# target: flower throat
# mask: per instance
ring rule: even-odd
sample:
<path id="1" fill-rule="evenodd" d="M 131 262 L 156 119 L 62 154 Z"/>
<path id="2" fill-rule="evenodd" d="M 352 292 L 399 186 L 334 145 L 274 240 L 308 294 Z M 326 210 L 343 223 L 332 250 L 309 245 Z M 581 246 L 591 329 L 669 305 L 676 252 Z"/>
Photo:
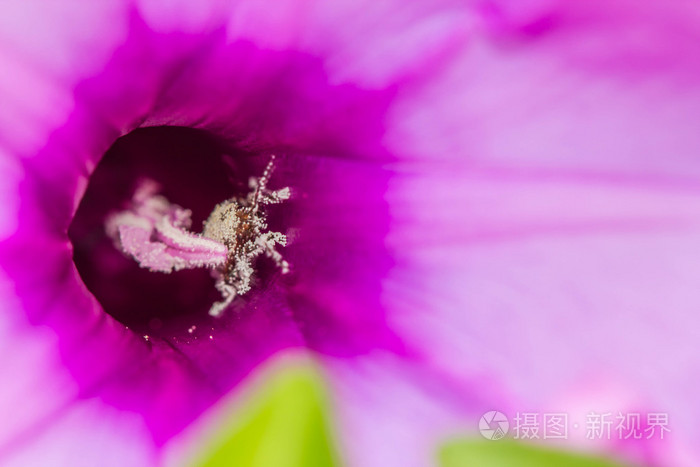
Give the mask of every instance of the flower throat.
<path id="1" fill-rule="evenodd" d="M 106 219 L 106 230 L 117 248 L 133 259 L 142 267 L 155 272 L 167 273 L 184 269 L 209 268 L 216 281 L 215 286 L 222 296 L 222 300 L 214 303 L 208 312 L 211 316 L 220 316 L 236 297 L 249 292 L 254 274 L 254 261 L 263 254 L 271 259 L 284 274 L 289 273 L 289 265 L 276 249 L 277 245 L 285 246 L 287 239 L 283 233 L 267 231 L 266 214 L 262 207 L 269 204 L 278 204 L 290 198 L 289 187 L 273 191 L 266 188 L 274 167 L 274 155 L 261 175 L 249 179 L 249 192 L 245 198 L 235 197 L 224 201 L 217 205 L 204 223 L 204 230 L 200 233 L 191 232 L 191 211 L 169 201 L 159 194 L 160 186 L 150 178 L 142 180 L 135 191 L 128 209 L 111 215 Z"/>

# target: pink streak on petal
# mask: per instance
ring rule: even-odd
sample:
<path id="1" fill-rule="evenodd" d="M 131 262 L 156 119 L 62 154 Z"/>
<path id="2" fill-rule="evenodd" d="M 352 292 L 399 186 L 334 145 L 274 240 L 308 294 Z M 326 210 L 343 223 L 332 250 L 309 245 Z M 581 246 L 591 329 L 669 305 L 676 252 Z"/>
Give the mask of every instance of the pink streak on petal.
<path id="1" fill-rule="evenodd" d="M 48 423 L 36 429 L 31 436 L 17 445 L 3 460 L 3 465 L 10 467 L 41 466 L 101 466 L 110 467 L 158 465 L 158 456 L 150 441 L 146 426 L 137 413 L 118 410 L 95 398 L 76 402 Z"/>
<path id="2" fill-rule="evenodd" d="M 421 75 L 436 66 L 440 66 L 445 54 L 463 42 L 474 26 L 473 15 L 459 2 L 444 1 L 406 3 L 399 0 L 365 1 L 336 1 L 332 2 L 288 0 L 277 2 L 272 12 L 266 4 L 253 0 L 237 2 L 231 17 L 227 33 L 229 40 L 248 39 L 266 48 L 299 50 L 325 57 L 327 72 L 333 82 L 354 82 L 370 89 L 379 89 L 394 85 L 410 76 Z"/>
<path id="3" fill-rule="evenodd" d="M 513 33 L 505 37 L 487 30 L 462 49 L 458 58 L 413 92 L 401 95 L 393 109 L 387 140 L 395 151 L 421 159 L 449 159 L 456 157 L 473 164 L 514 168 L 603 171 L 610 173 L 700 177 L 700 159 L 695 156 L 700 145 L 700 138 L 695 130 L 696 110 L 700 104 L 700 91 L 696 85 L 700 67 L 697 57 L 697 45 L 700 41 L 697 25 L 697 7 L 691 2 L 630 1 L 596 2 L 556 2 L 559 6 L 551 26 L 534 36 Z"/>
<path id="4" fill-rule="evenodd" d="M 412 78 L 431 75 L 444 66 L 444 59 L 463 46 L 473 32 L 475 23 L 473 15 L 461 2 L 446 1 L 406 3 L 399 0 L 379 1 L 366 1 L 317 2 L 312 21 L 320 26 L 309 30 L 307 41 L 315 46 L 314 51 L 328 57 L 329 73 L 333 80 L 357 82 L 370 88 L 383 88 Z M 379 18 L 391 18 L 385 21 Z"/>

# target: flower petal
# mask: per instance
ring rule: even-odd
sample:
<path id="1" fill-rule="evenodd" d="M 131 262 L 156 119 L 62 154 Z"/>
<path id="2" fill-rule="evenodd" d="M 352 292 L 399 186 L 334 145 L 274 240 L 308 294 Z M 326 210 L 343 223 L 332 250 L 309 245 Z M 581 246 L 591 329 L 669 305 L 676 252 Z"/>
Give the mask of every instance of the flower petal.
<path id="1" fill-rule="evenodd" d="M 698 365 L 694 314 L 698 221 L 698 151 L 700 143 L 694 124 L 700 92 L 697 84 L 697 8 L 688 3 L 624 2 L 546 2 L 518 20 L 511 16 L 487 16 L 482 33 L 442 75 L 411 94 L 401 95 L 390 120 L 387 139 L 391 151 L 413 157 L 416 163 L 403 166 L 404 175 L 395 178 L 387 196 L 392 210 L 391 249 L 397 252 L 396 265 L 383 289 L 391 324 L 432 363 L 459 378 L 496 377 L 511 394 L 516 409 L 569 409 L 574 393 L 587 392 L 592 403 L 607 404 L 598 393 L 615 393 L 619 411 L 633 407 L 670 413 L 677 430 L 670 441 L 630 449 L 629 458 L 639 462 L 678 462 L 694 449 L 693 371 Z"/>
<path id="2" fill-rule="evenodd" d="M 473 165 L 538 171 L 555 170 L 594 174 L 634 174 L 657 178 L 676 176 L 697 178 L 700 168 L 696 153 L 700 143 L 694 124 L 695 111 L 700 100 L 700 91 L 696 84 L 700 66 L 696 59 L 698 51 L 697 7 L 687 2 L 664 2 L 653 0 L 635 2 L 625 1 L 612 2 L 550 2 L 558 5 L 541 13 L 539 17 L 551 17 L 547 27 L 534 35 L 521 35 L 508 29 L 509 34 L 497 34 L 483 25 L 482 30 L 449 66 L 436 72 L 432 80 L 408 93 L 393 108 L 387 138 L 393 151 L 425 160 L 448 160 L 458 158 Z"/>
<path id="3" fill-rule="evenodd" d="M 423 193 L 395 211 L 396 215 L 412 221 L 407 235 L 392 237 L 403 249 L 383 295 L 390 312 L 390 321 L 437 366 L 455 375 L 487 375 L 501 381 L 520 409 L 567 410 L 572 407 L 555 407 L 569 395 L 589 387 L 592 392 L 600 380 L 625 389 L 616 411 L 641 403 L 650 411 L 671 413 L 676 439 L 689 443 L 693 436 L 694 381 L 688 369 L 700 366 L 696 346 L 698 335 L 694 325 L 697 266 L 695 258 L 700 252 L 700 187 L 582 180 L 548 175 L 540 179 L 501 171 L 484 171 L 445 182 L 452 176 L 438 176 L 431 182 L 423 176 L 400 187 L 401 194 Z M 436 228 L 415 235 L 425 224 Z M 661 458 L 670 458 L 674 453 L 664 452 Z"/>

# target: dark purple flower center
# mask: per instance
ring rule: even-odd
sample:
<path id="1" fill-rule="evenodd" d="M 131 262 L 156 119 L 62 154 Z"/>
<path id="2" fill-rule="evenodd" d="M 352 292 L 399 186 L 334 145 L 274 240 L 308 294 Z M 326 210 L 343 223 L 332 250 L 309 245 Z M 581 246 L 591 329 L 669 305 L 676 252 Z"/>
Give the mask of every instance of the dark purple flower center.
<path id="1" fill-rule="evenodd" d="M 119 139 L 105 155 L 93 174 L 69 230 L 69 235 L 74 247 L 74 260 L 82 279 L 107 312 L 131 329 L 144 335 L 169 336 L 179 334 L 202 321 L 212 303 L 218 296 L 210 272 L 204 269 L 177 271 L 169 274 L 155 273 L 143 268 L 116 248 L 105 232 L 105 218 L 127 206 L 140 180 L 147 178 L 157 182 L 168 200 L 192 210 L 193 230 L 200 231 L 204 221 L 217 203 L 235 196 L 243 196 L 249 191 L 248 178 L 266 161 L 263 157 L 237 152 L 220 139 L 205 131 L 178 127 L 158 127 L 137 130 Z M 260 274 L 256 276 L 256 286 L 267 284 L 275 271 L 261 258 Z M 272 216 L 267 222 L 280 224 L 279 208 L 269 207 Z"/>

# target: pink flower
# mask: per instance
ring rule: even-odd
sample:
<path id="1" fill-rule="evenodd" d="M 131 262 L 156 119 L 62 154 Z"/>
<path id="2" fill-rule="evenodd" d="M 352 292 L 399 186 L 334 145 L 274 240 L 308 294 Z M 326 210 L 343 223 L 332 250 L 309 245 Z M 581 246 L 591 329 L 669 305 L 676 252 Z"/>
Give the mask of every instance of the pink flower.
<path id="1" fill-rule="evenodd" d="M 3 200 L 0 210 L 1 393 L 0 459 L 17 464 L 77 462 L 146 465 L 159 462 L 181 433 L 263 361 L 283 349 L 309 349 L 324 363 L 335 403 L 341 452 L 351 465 L 426 465 L 445 436 L 473 428 L 485 410 L 520 411 L 634 410 L 670 413 L 672 434 L 663 442 L 611 443 L 594 447 L 651 465 L 694 465 L 700 456 L 694 448 L 698 357 L 695 326 L 699 210 L 696 114 L 700 98 L 699 8 L 687 2 L 595 0 L 579 4 L 554 0 L 442 2 L 289 2 L 193 2 L 4 3 L 0 17 L 0 172 Z M 265 208 L 270 232 L 284 232 L 290 243 L 279 252 L 291 269 L 287 275 L 271 260 L 256 259 L 253 288 L 215 318 L 206 312 L 220 298 L 208 269 L 194 269 L 167 275 L 148 271 L 113 246 L 117 236 L 138 260 L 175 238 L 164 234 L 152 245 L 157 221 L 167 218 L 174 229 L 199 228 L 217 203 L 248 194 L 248 178 L 260 176 L 273 153 L 277 158 L 269 189 L 291 188 L 290 200 Z M 142 229 L 108 236 L 104 230 L 110 216 L 128 209 L 135 188 L 144 177 L 157 181 L 168 204 Z M 217 269 L 224 258 L 198 258 Z M 207 244 L 206 252 L 223 255 L 219 245 Z"/>

